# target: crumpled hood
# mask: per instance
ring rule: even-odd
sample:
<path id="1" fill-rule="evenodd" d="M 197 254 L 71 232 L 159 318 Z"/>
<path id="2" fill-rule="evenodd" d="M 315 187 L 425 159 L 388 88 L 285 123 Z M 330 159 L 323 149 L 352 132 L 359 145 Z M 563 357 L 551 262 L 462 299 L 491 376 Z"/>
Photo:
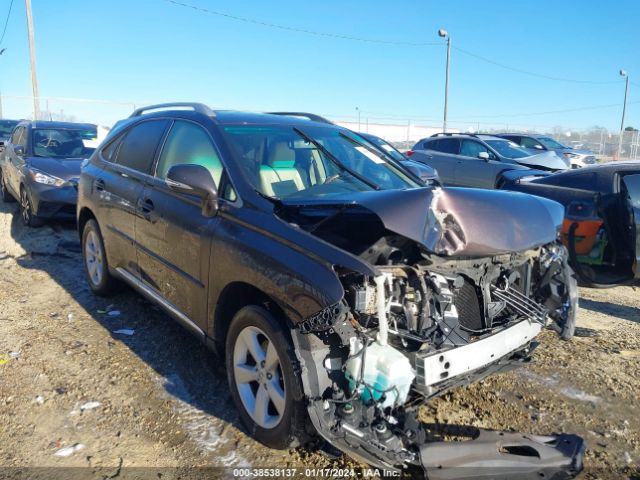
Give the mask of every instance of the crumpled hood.
<path id="1" fill-rule="evenodd" d="M 79 158 L 70 158 L 60 159 L 44 157 L 29 157 L 29 166 L 30 166 L 43 172 L 67 181 L 71 179 L 77 178 L 80 176 L 81 166 L 83 159 Z"/>
<path id="2" fill-rule="evenodd" d="M 429 251 L 439 255 L 452 256 L 489 256 L 513 252 L 520 252 L 552 242 L 556 239 L 564 217 L 564 207 L 558 203 L 547 199 L 517 192 L 463 188 L 418 188 L 420 189 L 365 192 L 348 195 L 339 200 L 335 197 L 305 204 L 357 204 L 376 214 L 388 230 L 418 242 Z"/>
<path id="3" fill-rule="evenodd" d="M 554 151 L 547 151 L 527 157 L 516 159 L 517 162 L 524 165 L 538 167 L 542 167 L 555 170 L 566 170 L 571 166 L 569 161 Z"/>

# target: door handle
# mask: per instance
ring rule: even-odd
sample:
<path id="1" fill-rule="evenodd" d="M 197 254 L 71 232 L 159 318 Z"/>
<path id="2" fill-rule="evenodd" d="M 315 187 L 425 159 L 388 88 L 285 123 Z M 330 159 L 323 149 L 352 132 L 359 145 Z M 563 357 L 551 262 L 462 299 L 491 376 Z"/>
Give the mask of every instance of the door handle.
<path id="1" fill-rule="evenodd" d="M 105 183 L 104 180 L 100 179 L 98 179 L 94 181 L 94 186 L 96 191 L 104 191 L 105 187 Z"/>
<path id="2" fill-rule="evenodd" d="M 142 214 L 142 215 L 145 219 L 150 221 L 151 217 L 151 214 L 155 208 L 152 200 L 148 198 L 145 199 L 140 201 L 139 202 L 139 207 Z"/>

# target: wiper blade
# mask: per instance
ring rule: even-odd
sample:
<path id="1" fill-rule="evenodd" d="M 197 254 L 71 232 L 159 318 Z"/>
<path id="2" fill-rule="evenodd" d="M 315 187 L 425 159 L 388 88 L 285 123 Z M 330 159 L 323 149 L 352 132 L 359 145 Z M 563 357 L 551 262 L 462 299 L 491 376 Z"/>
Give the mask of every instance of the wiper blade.
<path id="1" fill-rule="evenodd" d="M 312 144 L 319 150 L 337 166 L 341 169 L 347 172 L 360 181 L 371 188 L 375 190 L 380 190 L 381 187 L 371 182 L 367 179 L 358 173 L 347 167 L 336 157 L 329 151 L 320 143 L 299 129 L 294 127 L 293 130 L 297 133 L 304 139 L 308 142 Z"/>

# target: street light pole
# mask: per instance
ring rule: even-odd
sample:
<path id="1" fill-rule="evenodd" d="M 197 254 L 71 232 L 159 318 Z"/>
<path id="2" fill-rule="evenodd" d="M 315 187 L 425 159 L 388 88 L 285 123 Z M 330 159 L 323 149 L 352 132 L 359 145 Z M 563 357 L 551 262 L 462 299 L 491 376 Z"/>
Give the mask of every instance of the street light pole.
<path id="1" fill-rule="evenodd" d="M 39 95 L 37 78 L 36 65 L 35 40 L 34 37 L 32 13 L 31 0 L 25 0 L 28 34 L 30 57 L 31 75 L 33 102 L 33 112 L 34 120 L 37 120 L 39 115 Z"/>
<path id="2" fill-rule="evenodd" d="M 441 29 L 437 32 L 439 36 L 447 39 L 447 54 L 446 67 L 445 90 L 444 106 L 443 123 L 443 132 L 447 132 L 447 122 L 448 100 L 448 92 L 450 69 L 451 41 L 451 38 L 446 30 Z"/>
<path id="3" fill-rule="evenodd" d="M 358 112 L 358 131 L 362 130 L 361 129 L 361 112 L 359 108 L 360 107 L 356 107 L 356 111 Z"/>
<path id="4" fill-rule="evenodd" d="M 625 78 L 625 90 L 623 106 L 622 116 L 619 136 L 618 155 L 618 159 L 620 159 L 621 155 L 623 137 L 624 127 L 624 123 L 626 111 L 627 97 L 628 91 L 629 77 L 627 73 L 624 69 L 620 69 L 619 74 Z"/>

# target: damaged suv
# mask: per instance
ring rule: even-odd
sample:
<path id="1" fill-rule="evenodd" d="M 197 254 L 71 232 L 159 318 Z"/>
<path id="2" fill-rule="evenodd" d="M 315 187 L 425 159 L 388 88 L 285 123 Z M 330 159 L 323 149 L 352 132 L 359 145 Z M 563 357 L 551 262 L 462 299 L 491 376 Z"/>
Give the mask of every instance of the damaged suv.
<path id="1" fill-rule="evenodd" d="M 107 296 L 122 280 L 164 309 L 226 358 L 230 393 L 250 434 L 269 447 L 280 448 L 311 444 L 330 445 L 374 466 L 395 470 L 416 469 L 432 478 L 486 469 L 491 478 L 518 474 L 571 476 L 580 470 L 584 445 L 580 437 L 564 434 L 545 437 L 485 431 L 469 442 L 428 442 L 429 432 L 416 418 L 417 407 L 448 390 L 529 361 L 541 329 L 554 328 L 566 339 L 573 334 L 577 304 L 576 285 L 564 248 L 557 241 L 564 209 L 553 201 L 513 192 L 426 187 L 413 174 L 358 135 L 342 127 L 287 116 L 210 110 L 202 104 L 167 104 L 140 109 L 117 126 L 84 166 L 79 184 L 78 223 L 88 284 L 95 293 Z"/>

